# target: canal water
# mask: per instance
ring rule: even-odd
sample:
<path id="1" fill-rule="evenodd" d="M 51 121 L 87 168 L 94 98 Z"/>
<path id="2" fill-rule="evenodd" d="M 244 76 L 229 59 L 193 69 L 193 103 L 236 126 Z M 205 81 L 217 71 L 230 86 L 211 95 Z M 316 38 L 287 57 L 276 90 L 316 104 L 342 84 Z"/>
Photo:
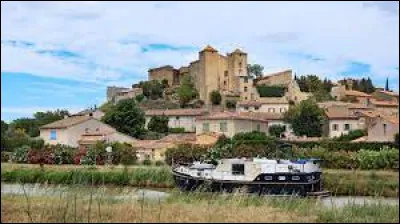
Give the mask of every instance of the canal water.
<path id="1" fill-rule="evenodd" d="M 59 197 L 66 194 L 76 193 L 88 198 L 92 195 L 93 198 L 99 197 L 104 198 L 108 198 L 116 200 L 139 200 L 141 199 L 161 201 L 169 197 L 169 189 L 144 189 L 128 187 L 97 187 L 93 188 L 85 186 L 57 185 L 31 184 L 17 184 L 5 183 L 1 182 L 1 195 L 28 195 L 29 197 L 36 196 L 54 196 Z M 328 197 L 317 199 L 321 201 L 323 206 L 330 208 L 338 208 L 348 204 L 356 204 L 360 205 L 369 204 L 379 204 L 377 203 L 392 205 L 399 205 L 399 198 L 368 197 L 348 196 L 335 196 L 333 197 Z M 286 200 L 283 196 L 281 200 Z"/>

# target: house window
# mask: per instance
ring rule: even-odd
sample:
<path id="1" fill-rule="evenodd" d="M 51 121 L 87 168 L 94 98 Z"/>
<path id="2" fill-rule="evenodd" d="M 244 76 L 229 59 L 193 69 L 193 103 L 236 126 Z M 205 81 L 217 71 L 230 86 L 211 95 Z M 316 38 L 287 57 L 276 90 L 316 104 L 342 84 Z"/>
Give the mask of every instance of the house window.
<path id="1" fill-rule="evenodd" d="M 220 122 L 220 131 L 223 132 L 227 132 L 227 122 Z"/>
<path id="2" fill-rule="evenodd" d="M 242 66 L 242 62 L 239 62 L 239 68 L 243 67 Z"/>
<path id="3" fill-rule="evenodd" d="M 282 113 L 286 111 L 286 108 L 280 108 L 280 112 Z"/>
<path id="4" fill-rule="evenodd" d="M 274 113 L 275 112 L 275 108 L 268 108 L 268 112 L 270 112 Z"/>
<path id="5" fill-rule="evenodd" d="M 350 130 L 350 124 L 344 124 L 344 130 Z"/>
<path id="6" fill-rule="evenodd" d="M 255 108 L 254 106 L 255 110 L 259 110 L 259 106 L 255 106 Z"/>
<path id="7" fill-rule="evenodd" d="M 248 77 L 244 77 L 244 82 L 247 83 L 248 83 Z"/>
<path id="8" fill-rule="evenodd" d="M 181 118 L 178 116 L 176 116 L 176 120 L 179 120 Z"/>
<path id="9" fill-rule="evenodd" d="M 89 128 L 85 128 L 85 133 L 89 133 Z"/>
<path id="10" fill-rule="evenodd" d="M 244 164 L 232 164 L 232 174 L 235 175 L 244 175 Z"/>
<path id="11" fill-rule="evenodd" d="M 225 87 L 227 83 L 225 80 L 224 83 Z"/>
<path id="12" fill-rule="evenodd" d="M 98 128 L 96 128 L 96 132 L 99 132 L 101 130 Z"/>
<path id="13" fill-rule="evenodd" d="M 244 92 L 247 92 L 247 87 L 244 87 Z"/>
<path id="14" fill-rule="evenodd" d="M 203 123 L 203 132 L 209 132 L 210 130 L 210 128 L 209 123 Z"/>
<path id="15" fill-rule="evenodd" d="M 250 108 L 248 106 L 244 106 L 244 109 L 247 110 Z M 245 98 L 246 100 L 248 99 L 246 98 Z"/>
<path id="16" fill-rule="evenodd" d="M 385 124 L 383 124 L 383 129 L 384 135 L 386 135 L 386 131 L 387 125 Z"/>
<path id="17" fill-rule="evenodd" d="M 228 71 L 225 71 L 224 74 L 225 77 L 229 76 L 228 75 Z"/>
<path id="18" fill-rule="evenodd" d="M 260 124 L 257 124 L 256 128 L 257 126 L 257 131 L 260 132 L 261 128 L 260 129 Z"/>
<path id="19" fill-rule="evenodd" d="M 338 129 L 338 124 L 333 124 L 333 128 L 331 128 L 335 131 L 339 130 Z"/>
<path id="20" fill-rule="evenodd" d="M 56 130 L 51 130 L 50 133 L 50 140 L 56 140 L 57 139 L 56 136 Z"/>
<path id="21" fill-rule="evenodd" d="M 245 100 L 249 99 L 247 98 L 249 97 L 245 97 Z"/>

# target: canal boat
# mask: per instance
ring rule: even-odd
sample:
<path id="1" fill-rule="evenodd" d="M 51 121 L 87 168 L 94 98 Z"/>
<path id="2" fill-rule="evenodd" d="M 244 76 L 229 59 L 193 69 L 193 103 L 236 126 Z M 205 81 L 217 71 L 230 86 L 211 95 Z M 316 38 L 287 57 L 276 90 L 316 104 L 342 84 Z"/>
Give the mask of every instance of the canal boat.
<path id="1" fill-rule="evenodd" d="M 218 161 L 216 165 L 210 162 L 194 162 L 190 164 L 177 164 L 173 166 L 172 171 L 174 178 L 175 186 L 184 191 L 193 191 L 201 189 L 216 192 L 233 192 L 238 190 L 247 193 L 256 193 L 260 195 L 268 194 L 273 195 L 323 196 L 330 196 L 329 192 L 324 191 L 322 181 L 322 173 L 320 165 L 320 160 L 316 159 L 300 160 L 273 160 L 265 158 L 234 158 L 232 159 L 222 159 Z"/>

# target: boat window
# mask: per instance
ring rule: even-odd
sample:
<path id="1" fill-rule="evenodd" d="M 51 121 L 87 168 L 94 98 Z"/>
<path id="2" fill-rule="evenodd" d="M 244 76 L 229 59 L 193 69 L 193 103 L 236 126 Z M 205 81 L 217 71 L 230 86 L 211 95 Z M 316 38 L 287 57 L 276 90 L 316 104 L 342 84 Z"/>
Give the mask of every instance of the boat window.
<path id="1" fill-rule="evenodd" d="M 244 164 L 232 164 L 232 174 L 235 175 L 244 175 Z"/>
<path id="2" fill-rule="evenodd" d="M 264 179 L 267 180 L 272 180 L 272 176 L 265 176 Z"/>
<path id="3" fill-rule="evenodd" d="M 300 177 L 298 176 L 294 176 L 293 175 L 292 180 L 300 180 Z"/>
<path id="4" fill-rule="evenodd" d="M 286 180 L 286 177 L 284 176 L 280 176 L 279 175 L 278 180 Z"/>

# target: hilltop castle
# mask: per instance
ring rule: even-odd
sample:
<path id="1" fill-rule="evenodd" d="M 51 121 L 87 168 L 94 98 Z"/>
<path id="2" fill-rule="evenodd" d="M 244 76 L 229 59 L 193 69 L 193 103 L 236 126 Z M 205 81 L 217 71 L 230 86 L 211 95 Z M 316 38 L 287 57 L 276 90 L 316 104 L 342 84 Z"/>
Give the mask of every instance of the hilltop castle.
<path id="1" fill-rule="evenodd" d="M 241 91 L 245 88 L 241 88 L 247 81 L 247 53 L 237 49 L 231 53 L 224 55 L 219 54 L 217 50 L 209 45 L 199 52 L 199 59 L 190 63 L 189 66 L 176 69 L 169 65 L 150 69 L 148 74 L 149 76 L 149 80 L 157 80 L 161 81 L 165 79 L 168 81 L 169 86 L 178 86 L 184 76 L 190 76 L 199 92 L 199 98 L 205 102 L 209 102 L 209 95 L 214 90 L 218 90 L 224 95 L 228 95 L 241 96 Z"/>

